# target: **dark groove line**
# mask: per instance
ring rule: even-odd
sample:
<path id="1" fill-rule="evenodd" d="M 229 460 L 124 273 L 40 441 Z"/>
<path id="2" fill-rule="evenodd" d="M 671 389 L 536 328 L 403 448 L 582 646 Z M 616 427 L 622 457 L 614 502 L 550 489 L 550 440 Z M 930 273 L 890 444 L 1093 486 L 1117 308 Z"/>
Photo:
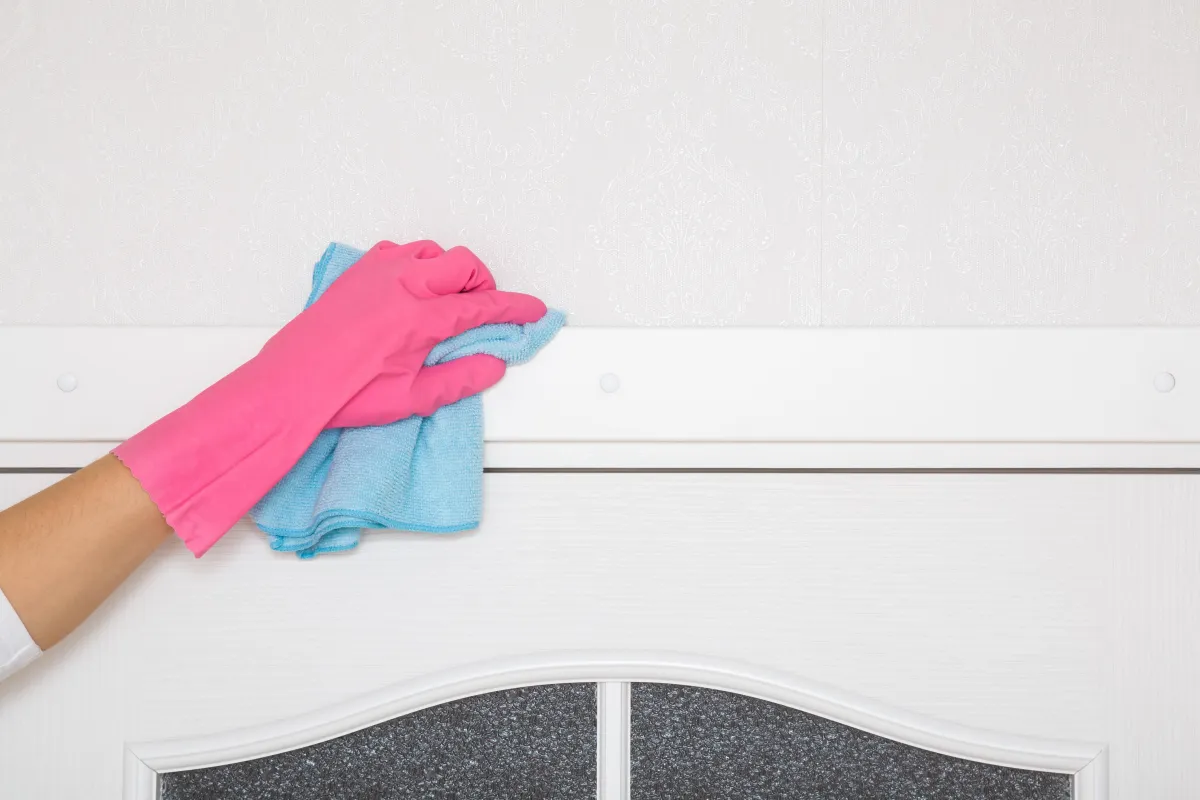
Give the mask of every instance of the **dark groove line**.
<path id="1" fill-rule="evenodd" d="M 484 473 L 495 474 L 693 474 L 707 475 L 730 474 L 840 474 L 964 475 L 1200 475 L 1200 467 L 1194 468 L 739 468 L 729 467 L 695 468 L 647 467 L 643 468 L 591 467 L 572 468 L 538 467 L 508 467 L 504 468 L 485 468 Z M 80 469 L 73 467 L 0 467 L 0 474 L 71 474 Z"/>

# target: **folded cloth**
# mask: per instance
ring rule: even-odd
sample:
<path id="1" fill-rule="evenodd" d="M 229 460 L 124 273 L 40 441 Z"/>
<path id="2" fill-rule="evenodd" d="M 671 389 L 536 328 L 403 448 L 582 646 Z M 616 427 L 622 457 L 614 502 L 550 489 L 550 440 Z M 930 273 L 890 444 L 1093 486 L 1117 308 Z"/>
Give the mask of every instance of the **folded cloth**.
<path id="1" fill-rule="evenodd" d="M 272 550 L 296 552 L 302 559 L 355 547 L 364 528 L 444 533 L 478 528 L 482 506 L 483 445 L 482 396 L 475 395 L 438 410 L 430 417 L 412 417 L 384 426 L 327 430 L 322 432 L 296 465 L 250 512 L 255 522 L 268 536 Z M 563 312 L 551 310 L 541 320 L 525 325 L 488 323 L 435 345 L 424 364 L 430 366 L 472 354 L 489 354 L 511 365 L 528 362 L 565 324 Z M 364 253 L 336 242 L 328 247 L 315 267 L 309 305 Z"/>

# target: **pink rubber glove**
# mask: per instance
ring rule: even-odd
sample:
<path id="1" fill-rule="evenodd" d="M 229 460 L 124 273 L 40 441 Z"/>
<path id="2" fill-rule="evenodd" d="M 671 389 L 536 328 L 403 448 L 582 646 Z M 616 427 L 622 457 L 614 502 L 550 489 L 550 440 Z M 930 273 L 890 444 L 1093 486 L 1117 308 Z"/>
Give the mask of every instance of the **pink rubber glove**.
<path id="1" fill-rule="evenodd" d="M 423 415 L 494 385 L 504 375 L 505 363 L 487 355 L 472 356 L 426 368 L 421 364 L 436 343 L 481 324 L 503 322 L 526 324 L 546 314 L 544 303 L 531 296 L 497 291 L 492 276 L 478 258 L 465 248 L 442 249 L 431 241 L 400 245 L 381 241 L 340 277 L 315 302 L 268 341 L 257 356 L 183 406 L 134 436 L 114 451 L 154 501 L 168 523 L 197 557 L 203 554 L 246 513 L 290 469 L 324 428 L 386 424 L 414 415 Z"/>

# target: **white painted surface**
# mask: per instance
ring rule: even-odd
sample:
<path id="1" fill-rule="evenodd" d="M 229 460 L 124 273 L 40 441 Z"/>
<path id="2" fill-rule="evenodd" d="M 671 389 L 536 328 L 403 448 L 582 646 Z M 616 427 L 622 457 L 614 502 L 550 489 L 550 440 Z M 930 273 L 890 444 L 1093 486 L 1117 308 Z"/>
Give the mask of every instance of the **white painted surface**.
<path id="1" fill-rule="evenodd" d="M 596 800 L 630 800 L 631 685 L 629 681 L 612 680 L 616 677 L 609 668 L 602 668 L 593 674 L 602 674 L 606 679 L 597 684 L 598 696 L 597 747 L 598 751 Z M 658 659 L 652 659 L 652 663 L 659 664 L 663 662 Z"/>
<path id="2" fill-rule="evenodd" d="M 0 772 L 9 798 L 120 798 L 125 744 L 215 734 L 343 704 L 386 686 L 485 660 L 576 649 L 673 651 L 739 661 L 822 685 L 923 718 L 1007 735 L 1107 744 L 1113 800 L 1190 796 L 1193 754 L 1200 749 L 1200 638 L 1200 541 L 1194 536 L 1200 512 L 1200 476 L 1157 475 L 489 475 L 484 527 L 475 534 L 445 537 L 374 533 L 351 555 L 305 562 L 269 551 L 258 533 L 240 527 L 198 562 L 172 541 L 81 629 L 31 668 L 0 686 Z M 48 476 L 3 476 L 6 503 L 50 480 Z"/>
<path id="3" fill-rule="evenodd" d="M 968 443 L 954 444 L 903 443 L 577 443 L 492 443 L 485 448 L 485 468 L 493 470 L 612 470 L 673 471 L 683 470 L 912 471 L 976 470 L 1195 471 L 1200 463 L 1200 446 L 1193 444 L 1090 444 Z M 47 466 L 57 469 L 74 469 L 89 463 L 115 448 L 117 441 L 89 442 L 0 442 L 0 469 L 17 470 Z"/>
<path id="4" fill-rule="evenodd" d="M 1200 328 L 1085 329 L 992 329 L 651 330 L 627 329 L 567 329 L 530 364 L 514 369 L 484 402 L 490 467 L 654 466 L 829 467 L 1200 467 Z M 0 328 L 0 349 L 8 388 L 0 399 L 0 465 L 71 466 L 39 441 L 77 450 L 80 442 L 118 442 L 183 403 L 256 352 L 272 329 Z M 61 393 L 54 378 L 66 370 L 78 377 L 79 389 Z M 1170 393 L 1161 391 L 1155 378 L 1168 368 L 1179 381 Z M 620 373 L 620 391 L 605 392 L 602 377 Z"/>
<path id="5" fill-rule="evenodd" d="M 790 707 L 916 747 L 956 757 L 1017 768 L 1056 772 L 1074 776 L 1091 768 L 1107 753 L 1104 745 L 998 734 L 912 715 L 787 674 L 765 671 L 743 662 L 662 651 L 555 652 L 476 663 L 409 682 L 393 684 L 344 704 L 260 726 L 233 730 L 207 736 L 130 744 L 126 749 L 126 800 L 138 800 L 163 772 L 194 769 L 261 758 L 315 744 L 439 704 L 488 692 L 550 683 L 597 682 L 598 800 L 624 800 L 630 792 L 630 686 L 637 682 L 671 683 L 738 693 Z M 1079 800 L 1099 800 L 1095 786 Z M 1098 776 L 1100 786 L 1107 786 L 1107 775 Z"/>
<path id="6" fill-rule="evenodd" d="M 533 291 L 570 310 L 577 324 L 875 325 L 1200 323 L 1200 5 L 1180 0 L 1063 3 L 1032 0 L 782 0 L 655 3 L 638 0 L 307 1 L 301 11 L 281 0 L 81 3 L 8 0 L 0 10 L 0 220 L 3 256 L 0 324 L 279 324 L 301 308 L 312 263 L 330 238 L 364 246 L 380 238 L 431 237 L 476 248 L 508 287 Z"/>

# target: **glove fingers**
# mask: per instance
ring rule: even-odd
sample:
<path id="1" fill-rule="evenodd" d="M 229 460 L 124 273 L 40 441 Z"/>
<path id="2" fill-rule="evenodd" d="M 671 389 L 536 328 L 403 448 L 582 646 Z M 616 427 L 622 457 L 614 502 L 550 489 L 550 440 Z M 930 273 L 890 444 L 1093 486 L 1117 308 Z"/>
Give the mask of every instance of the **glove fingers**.
<path id="1" fill-rule="evenodd" d="M 498 382 L 505 372 L 505 362 L 489 355 L 473 355 L 452 361 L 420 369 L 415 377 L 410 373 L 383 375 L 376 378 L 357 394 L 326 424 L 326 428 L 360 427 L 386 425 L 414 415 L 429 416 L 438 409 L 486 389 Z"/>
<path id="2" fill-rule="evenodd" d="M 480 290 L 468 293 L 446 296 L 439 299 L 438 313 L 432 327 L 438 341 L 448 338 L 484 324 L 495 323 L 527 324 L 541 319 L 547 312 L 545 304 L 537 298 L 526 294 L 509 292 Z"/>
<path id="3" fill-rule="evenodd" d="M 422 416 L 429 416 L 440 408 L 481 392 L 496 384 L 505 374 L 506 364 L 498 358 L 488 355 L 478 354 L 423 368 L 418 372 L 411 391 L 412 413 Z"/>
<path id="4" fill-rule="evenodd" d="M 408 290 L 417 297 L 426 298 L 480 290 L 495 290 L 496 283 L 489 270 L 475 254 L 465 247 L 455 247 L 431 258 L 411 260 L 402 271 L 401 279 Z"/>

